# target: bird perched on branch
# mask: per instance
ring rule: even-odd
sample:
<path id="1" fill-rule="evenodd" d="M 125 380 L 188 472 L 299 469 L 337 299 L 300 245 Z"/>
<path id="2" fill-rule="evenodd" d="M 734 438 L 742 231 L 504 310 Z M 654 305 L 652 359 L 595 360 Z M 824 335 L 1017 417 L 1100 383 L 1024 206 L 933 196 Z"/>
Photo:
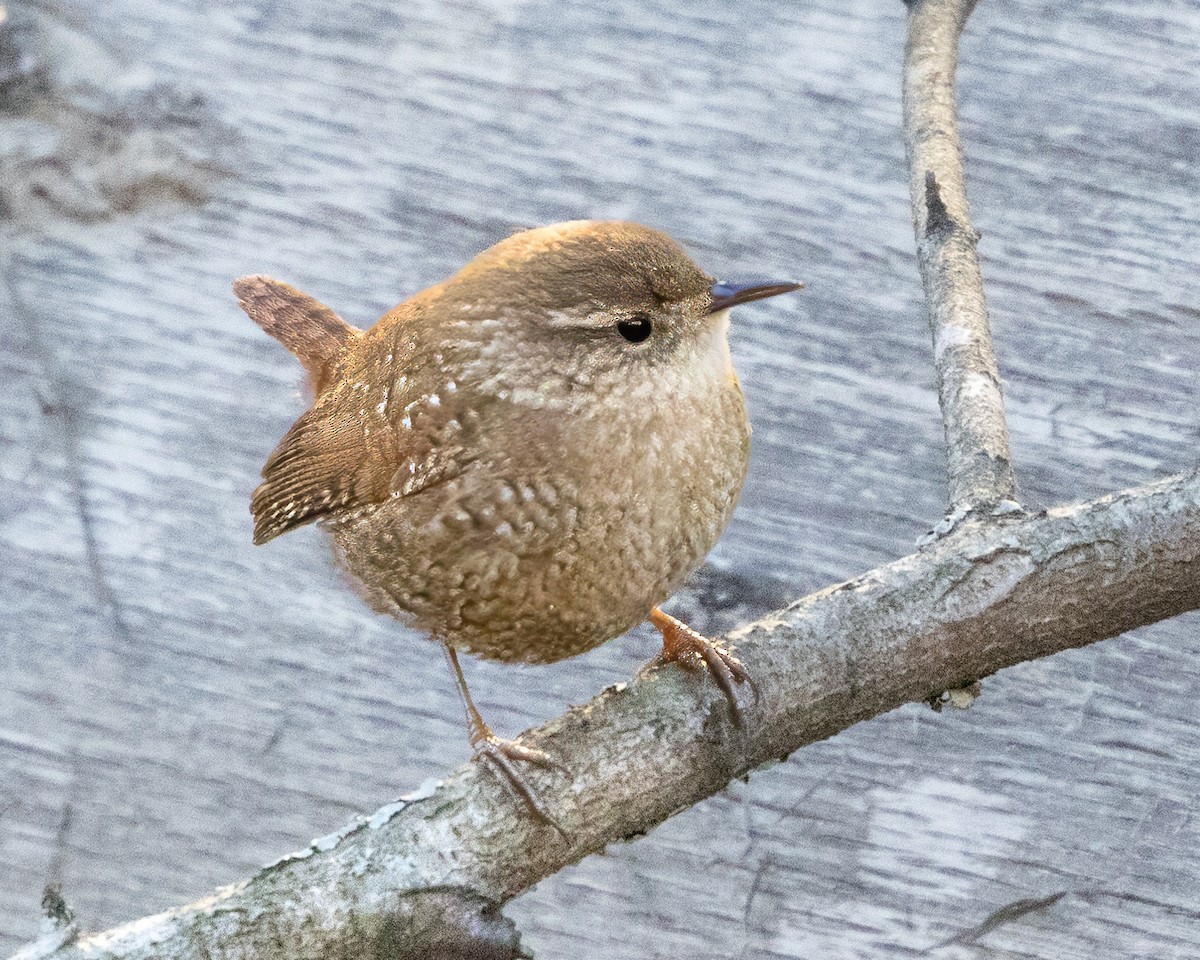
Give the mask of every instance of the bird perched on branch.
<path id="1" fill-rule="evenodd" d="M 750 431 L 726 336 L 730 306 L 798 289 L 795 283 L 724 284 L 707 275 L 666 234 L 629 222 L 575 221 L 514 234 L 479 255 L 453 276 L 400 304 L 367 331 L 352 327 L 326 306 L 285 284 L 264 276 L 242 277 L 233 286 L 241 305 L 254 321 L 296 355 L 308 372 L 315 400 L 269 456 L 252 500 L 256 544 L 316 520 L 332 533 L 336 557 L 370 605 L 422 630 L 443 645 L 466 706 L 471 744 L 498 766 L 536 814 L 542 809 L 509 760 L 548 763 L 546 754 L 494 735 L 471 701 L 455 651 L 508 662 L 546 663 L 583 653 L 648 619 L 663 633 L 662 660 L 708 669 L 727 695 L 735 722 L 742 716 L 735 685 L 750 678 L 735 656 L 661 611 L 658 606 L 698 567 L 729 521 L 747 470 Z"/>

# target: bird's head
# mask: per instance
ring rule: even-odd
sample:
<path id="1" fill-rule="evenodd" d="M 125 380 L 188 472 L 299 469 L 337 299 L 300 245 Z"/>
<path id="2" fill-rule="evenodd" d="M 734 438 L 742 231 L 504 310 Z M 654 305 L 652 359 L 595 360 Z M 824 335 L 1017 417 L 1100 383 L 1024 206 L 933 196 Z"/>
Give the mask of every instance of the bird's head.
<path id="1" fill-rule="evenodd" d="M 454 339 L 475 347 L 477 383 L 493 380 L 499 390 L 522 391 L 537 403 L 576 391 L 622 392 L 656 382 L 669 389 L 673 383 L 729 372 L 726 311 L 734 305 L 798 289 L 797 283 L 722 284 L 700 269 L 675 241 L 660 231 L 624 221 L 573 221 L 516 233 L 480 254 L 439 289 L 438 315 L 455 330 Z"/>

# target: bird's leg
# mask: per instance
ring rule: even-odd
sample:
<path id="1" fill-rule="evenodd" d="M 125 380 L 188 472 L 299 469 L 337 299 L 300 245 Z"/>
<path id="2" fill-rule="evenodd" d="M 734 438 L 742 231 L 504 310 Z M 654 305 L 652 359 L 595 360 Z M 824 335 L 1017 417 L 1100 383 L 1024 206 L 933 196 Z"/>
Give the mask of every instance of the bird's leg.
<path id="1" fill-rule="evenodd" d="M 662 633 L 663 647 L 659 660 L 665 663 L 676 662 L 687 669 L 696 670 L 706 666 L 728 701 L 731 718 L 736 726 L 743 725 L 744 710 L 738 696 L 735 684 L 747 683 L 757 698 L 757 689 L 745 666 L 729 650 L 706 638 L 682 622 L 655 607 L 650 614 L 650 623 Z"/>
<path id="2" fill-rule="evenodd" d="M 526 805 L 531 814 L 562 832 L 562 828 L 550 817 L 537 799 L 533 790 L 512 765 L 511 760 L 521 760 L 549 768 L 559 768 L 544 751 L 527 747 L 515 741 L 497 736 L 486 723 L 471 697 L 455 649 L 448 644 L 442 644 L 465 708 L 470 743 L 475 750 L 475 759 L 484 758 L 491 761 Z"/>

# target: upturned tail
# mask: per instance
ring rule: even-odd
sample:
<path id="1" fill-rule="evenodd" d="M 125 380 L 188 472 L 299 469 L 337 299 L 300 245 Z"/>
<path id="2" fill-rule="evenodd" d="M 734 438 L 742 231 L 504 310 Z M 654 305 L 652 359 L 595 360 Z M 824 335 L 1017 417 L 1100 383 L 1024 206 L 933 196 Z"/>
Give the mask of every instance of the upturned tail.
<path id="1" fill-rule="evenodd" d="M 242 308 L 257 325 L 282 344 L 301 361 L 309 375 L 314 394 L 319 395 L 327 384 L 335 368 L 335 361 L 362 331 L 346 323 L 337 313 L 314 298 L 285 283 L 263 275 L 253 275 L 236 279 L 233 290 Z"/>
<path id="2" fill-rule="evenodd" d="M 321 400 L 328 387 L 335 383 L 340 360 L 362 331 L 348 324 L 330 308 L 289 285 L 266 276 L 256 275 L 237 279 L 232 286 L 240 304 L 253 321 L 295 355 L 305 367 L 315 399 L 313 407 L 300 417 L 269 458 L 263 469 L 264 482 L 254 491 L 251 508 L 255 523 L 254 542 L 260 545 L 291 529 L 312 522 L 350 503 L 355 492 L 354 475 L 347 468 L 361 459 L 362 434 L 330 416 L 335 405 Z"/>

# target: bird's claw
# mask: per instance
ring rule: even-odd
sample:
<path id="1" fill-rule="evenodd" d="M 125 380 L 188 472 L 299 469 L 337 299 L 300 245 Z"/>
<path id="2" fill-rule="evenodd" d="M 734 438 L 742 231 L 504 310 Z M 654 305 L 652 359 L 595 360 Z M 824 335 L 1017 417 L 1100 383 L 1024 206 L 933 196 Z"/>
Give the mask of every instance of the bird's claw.
<path id="1" fill-rule="evenodd" d="M 551 758 L 545 751 L 523 745 L 515 740 L 503 738 L 490 732 L 472 745 L 476 748 L 476 757 L 483 756 L 493 757 L 498 754 L 509 760 L 518 760 L 560 773 L 566 774 L 568 772 L 564 766 Z"/>
<path id="2" fill-rule="evenodd" d="M 661 615 L 663 620 L 654 622 L 663 634 L 664 646 L 658 660 L 662 663 L 677 662 L 686 669 L 697 670 L 706 667 L 728 702 L 731 719 L 737 727 L 745 723 L 745 709 L 738 695 L 737 685 L 744 683 L 748 685 L 756 701 L 759 694 L 757 687 L 745 666 L 731 651 L 716 642 L 705 637 L 678 620 Z"/>
<path id="3" fill-rule="evenodd" d="M 489 732 L 473 743 L 476 751 L 473 759 L 490 761 L 491 765 L 499 771 L 507 784 L 523 802 L 532 816 L 557 830 L 565 839 L 569 839 L 564 829 L 551 817 L 537 797 L 536 793 L 511 763 L 515 760 L 530 763 L 540 767 L 566 774 L 566 768 L 555 761 L 544 751 L 522 745 L 516 741 L 503 738 Z"/>

